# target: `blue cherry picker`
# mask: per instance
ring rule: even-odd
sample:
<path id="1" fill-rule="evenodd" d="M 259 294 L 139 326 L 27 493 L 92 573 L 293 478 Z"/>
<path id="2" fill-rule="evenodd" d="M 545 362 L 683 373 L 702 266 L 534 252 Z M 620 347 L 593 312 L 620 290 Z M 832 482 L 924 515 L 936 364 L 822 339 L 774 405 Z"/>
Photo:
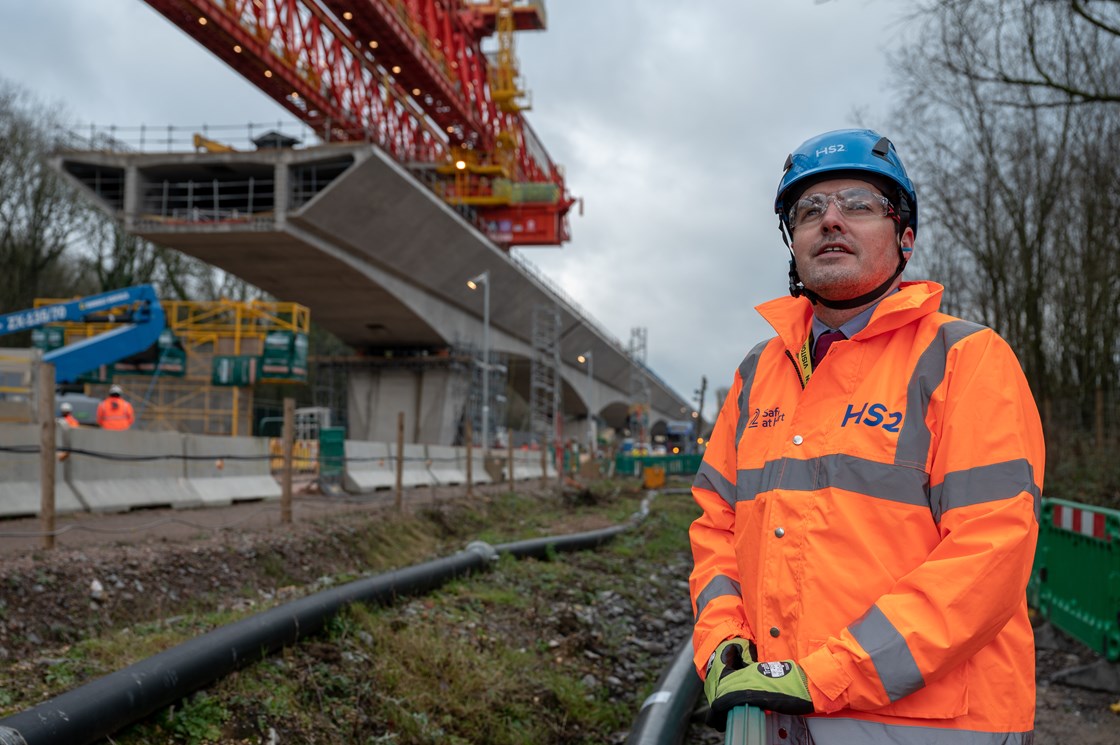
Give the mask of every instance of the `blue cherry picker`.
<path id="1" fill-rule="evenodd" d="M 145 284 L 101 293 L 70 301 L 0 315 L 0 336 L 33 329 L 52 323 L 67 322 L 106 322 L 121 324 L 116 328 L 45 353 L 42 360 L 55 366 L 56 382 L 71 383 L 84 373 L 142 352 L 157 342 L 166 325 L 164 312 L 152 286 Z"/>

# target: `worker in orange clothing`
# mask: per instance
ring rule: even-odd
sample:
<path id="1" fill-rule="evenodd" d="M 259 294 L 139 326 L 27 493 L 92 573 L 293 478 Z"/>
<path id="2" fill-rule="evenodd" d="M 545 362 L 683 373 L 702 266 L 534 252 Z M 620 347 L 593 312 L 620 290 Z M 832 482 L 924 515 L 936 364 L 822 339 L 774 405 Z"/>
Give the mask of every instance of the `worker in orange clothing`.
<path id="1" fill-rule="evenodd" d="M 710 706 L 708 723 L 723 730 L 730 709 L 747 704 L 766 709 L 770 743 L 805 745 L 916 743 L 955 745 L 1028 745 L 1032 742 L 1035 699 L 1034 650 L 1025 592 L 1037 540 L 1045 447 L 1036 406 L 1014 352 L 993 330 L 938 312 L 943 287 L 929 281 L 901 282 L 901 275 L 914 249 L 917 215 L 916 192 L 891 141 L 870 130 L 840 130 L 813 137 L 789 156 L 774 202 L 783 237 L 791 251 L 790 296 L 757 306 L 778 335 L 754 346 L 736 371 L 692 489 L 702 513 L 689 529 L 695 564 L 689 583 L 695 612 L 694 659 Z"/>
<path id="2" fill-rule="evenodd" d="M 80 424 L 73 414 L 73 406 L 68 402 L 64 402 L 60 404 L 60 410 L 61 416 L 58 421 L 63 425 L 72 429 L 76 429 L 80 427 Z"/>
<path id="3" fill-rule="evenodd" d="M 110 388 L 108 397 L 99 403 L 97 410 L 97 420 L 100 427 L 109 430 L 129 430 L 135 420 L 132 404 L 122 398 L 122 388 L 114 383 Z"/>

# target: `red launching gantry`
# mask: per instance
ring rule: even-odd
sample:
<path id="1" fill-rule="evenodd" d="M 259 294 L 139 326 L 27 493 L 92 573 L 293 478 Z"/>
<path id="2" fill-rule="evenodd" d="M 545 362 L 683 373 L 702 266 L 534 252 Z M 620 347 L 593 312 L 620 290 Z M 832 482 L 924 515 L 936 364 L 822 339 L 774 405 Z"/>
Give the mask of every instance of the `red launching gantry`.
<path id="1" fill-rule="evenodd" d="M 324 141 L 366 141 L 375 143 L 412 171 L 435 172 L 435 190 L 450 204 L 473 208 L 483 229 L 498 245 L 558 245 L 570 239 L 566 216 L 575 200 L 567 193 L 563 176 L 522 116 L 524 91 L 520 88 L 512 38 L 515 31 L 545 29 L 546 18 L 542 0 L 144 0 L 316 131 Z M 498 51 L 484 55 L 481 40 L 495 35 Z"/>

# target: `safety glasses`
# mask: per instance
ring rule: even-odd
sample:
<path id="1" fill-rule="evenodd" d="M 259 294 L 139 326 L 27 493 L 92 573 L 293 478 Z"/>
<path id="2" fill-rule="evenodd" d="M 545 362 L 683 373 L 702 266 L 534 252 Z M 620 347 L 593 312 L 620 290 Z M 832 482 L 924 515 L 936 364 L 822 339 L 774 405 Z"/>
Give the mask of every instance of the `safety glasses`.
<path id="1" fill-rule="evenodd" d="M 881 218 L 890 216 L 897 220 L 897 214 L 887 198 L 864 187 L 851 187 L 828 194 L 814 193 L 803 195 L 790 209 L 787 216 L 790 230 L 803 226 L 816 224 L 821 221 L 827 210 L 830 202 L 835 203 L 840 213 L 848 220 L 863 220 Z"/>

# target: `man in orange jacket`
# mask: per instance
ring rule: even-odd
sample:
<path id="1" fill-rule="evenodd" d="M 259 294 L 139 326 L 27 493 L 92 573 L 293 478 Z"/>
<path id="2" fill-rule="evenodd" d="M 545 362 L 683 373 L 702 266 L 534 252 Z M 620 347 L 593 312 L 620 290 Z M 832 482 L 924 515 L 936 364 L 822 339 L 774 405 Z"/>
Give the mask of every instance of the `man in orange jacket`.
<path id="1" fill-rule="evenodd" d="M 109 396 L 99 403 L 97 410 L 97 421 L 100 427 L 107 430 L 129 430 L 135 420 L 132 404 L 122 398 L 122 390 L 120 386 L 115 384 L 110 387 Z"/>
<path id="2" fill-rule="evenodd" d="M 80 423 L 73 414 L 73 406 L 68 402 L 63 402 L 60 406 L 60 411 L 61 415 L 58 419 L 59 423 L 71 429 L 76 429 L 80 427 Z"/>
<path id="3" fill-rule="evenodd" d="M 791 254 L 790 295 L 757 307 L 778 334 L 752 348 L 737 370 L 694 483 L 693 495 L 703 512 L 690 529 L 695 565 L 689 582 L 695 612 L 694 659 L 710 705 L 709 723 L 723 730 L 730 709 L 747 704 L 765 708 L 772 743 L 943 743 L 950 745 L 1030 745 L 1035 704 L 1033 635 L 1024 598 L 1037 536 L 1045 450 L 1037 410 L 1015 354 L 993 330 L 938 312 L 942 287 L 932 282 L 900 282 L 913 249 L 917 224 L 917 196 L 892 143 L 871 130 L 840 130 L 810 139 L 789 156 L 774 205 Z"/>

